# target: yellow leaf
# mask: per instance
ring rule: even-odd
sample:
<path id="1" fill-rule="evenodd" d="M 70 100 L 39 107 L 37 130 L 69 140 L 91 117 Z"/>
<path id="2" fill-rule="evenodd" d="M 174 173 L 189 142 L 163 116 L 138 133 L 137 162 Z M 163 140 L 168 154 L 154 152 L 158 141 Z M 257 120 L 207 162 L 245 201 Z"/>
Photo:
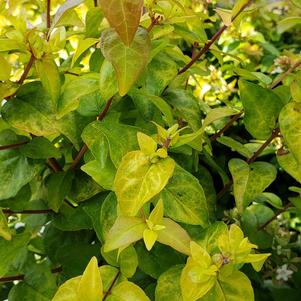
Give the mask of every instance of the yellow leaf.
<path id="1" fill-rule="evenodd" d="M 149 136 L 141 132 L 138 132 L 137 135 L 138 143 L 141 151 L 147 155 L 151 155 L 156 152 L 157 148 L 157 144 L 155 140 L 154 140 Z"/>
<path id="2" fill-rule="evenodd" d="M 101 301 L 103 296 L 103 286 L 101 277 L 100 272 L 98 266 L 97 258 L 93 256 L 86 268 L 80 280 L 77 291 L 78 299 L 78 300 L 93 301 Z"/>
<path id="3" fill-rule="evenodd" d="M 158 237 L 158 234 L 156 232 L 149 229 L 145 229 L 143 233 L 143 239 L 146 247 L 148 251 L 150 251 L 155 243 Z"/>
<path id="4" fill-rule="evenodd" d="M 152 211 L 150 215 L 149 216 L 148 220 L 150 220 L 154 225 L 158 225 L 162 223 L 163 216 L 164 210 L 163 202 L 162 199 L 160 199 L 155 207 Z"/>

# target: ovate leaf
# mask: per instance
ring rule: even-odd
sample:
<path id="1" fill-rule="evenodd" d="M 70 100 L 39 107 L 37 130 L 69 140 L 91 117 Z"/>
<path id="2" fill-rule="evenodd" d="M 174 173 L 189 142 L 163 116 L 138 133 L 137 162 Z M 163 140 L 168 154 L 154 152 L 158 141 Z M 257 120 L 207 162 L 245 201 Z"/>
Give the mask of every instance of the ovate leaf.
<path id="1" fill-rule="evenodd" d="M 261 86 L 248 82 L 249 81 L 239 80 L 239 88 L 241 96 L 241 100 L 245 111 L 244 120 L 245 127 L 252 136 L 258 139 L 267 139 L 271 134 L 276 125 L 276 121 L 283 105 L 281 100 L 277 94 L 270 90 L 261 87 Z"/>
<path id="2" fill-rule="evenodd" d="M 135 216 L 143 205 L 162 190 L 166 185 L 174 170 L 175 163 L 171 158 L 161 159 L 156 163 L 151 163 L 149 157 L 140 151 L 133 151 L 124 156 L 120 164 L 116 174 L 114 186 L 120 208 L 124 215 Z"/>
<path id="3" fill-rule="evenodd" d="M 106 59 L 111 62 L 115 70 L 117 78 L 120 96 L 124 96 L 126 94 L 137 80 L 146 66 L 148 62 L 151 48 L 150 39 L 147 31 L 143 28 L 139 28 L 131 45 L 127 46 L 123 44 L 118 35 L 113 29 L 109 29 L 103 32 L 101 42 L 101 46 L 102 52 Z"/>
<path id="4" fill-rule="evenodd" d="M 207 202 L 203 189 L 198 180 L 192 175 L 181 167 L 177 165 L 173 175 L 166 187 L 162 190 L 161 195 L 164 202 L 164 210 L 165 214 L 176 221 L 194 225 L 199 225 L 206 227 L 209 222 Z"/>
<path id="5" fill-rule="evenodd" d="M 111 295 L 106 299 L 109 301 L 150 301 L 150 299 L 149 299 L 141 288 L 133 283 L 128 281 L 124 281 L 122 282 L 116 286 L 114 288 Z"/>
<path id="6" fill-rule="evenodd" d="M 106 242 L 104 246 L 104 251 L 109 252 L 116 249 L 124 248 L 128 246 L 132 243 L 142 239 L 143 235 L 143 232 L 147 227 L 144 221 L 140 218 L 130 217 L 126 217 L 122 216 L 118 217 L 113 226 L 109 232 L 106 238 Z"/>
<path id="7" fill-rule="evenodd" d="M 285 106 L 281 111 L 279 118 L 280 129 L 286 143 L 288 147 L 292 154 L 299 164 L 301 164 L 301 151 L 300 153 L 301 145 L 301 102 L 291 102 Z"/>
<path id="8" fill-rule="evenodd" d="M 1 81 L 5 81 L 9 79 L 11 70 L 11 66 L 10 65 L 7 61 L 6 59 L 1 56 L 0 57 L 0 79 Z"/>
<path id="9" fill-rule="evenodd" d="M 45 56 L 40 59 L 41 60 L 36 60 L 35 63 L 36 69 L 40 78 L 44 88 L 49 95 L 51 96 L 54 106 L 56 106 L 58 99 L 60 95 L 60 90 L 61 86 L 59 72 L 58 68 L 55 62 L 51 57 Z"/>
<path id="10" fill-rule="evenodd" d="M 108 20 L 111 26 L 116 30 L 124 44 L 129 46 L 133 40 L 136 32 L 138 28 L 142 9 L 144 0 L 100 0 L 100 4 L 102 9 L 105 16 Z"/>
<path id="11" fill-rule="evenodd" d="M 229 168 L 233 178 L 234 184 L 234 194 L 237 207 L 241 213 L 250 203 L 253 199 L 259 195 L 275 180 L 277 172 L 276 168 L 272 164 L 265 162 L 256 162 L 249 165 L 244 161 L 240 159 L 232 159 L 229 163 Z"/>
<path id="12" fill-rule="evenodd" d="M 9 228 L 7 222 L 6 218 L 4 214 L 0 208 L 0 237 L 4 238 L 6 240 L 11 240 L 12 238 L 12 236 Z"/>
<path id="13" fill-rule="evenodd" d="M 223 301 L 254 301 L 254 295 L 252 286 L 250 281 L 246 275 L 238 271 L 234 271 L 231 275 L 223 277 L 221 276 L 218 281 L 214 287 L 207 295 L 200 299 L 200 301 L 218 301 L 216 300 Z"/>

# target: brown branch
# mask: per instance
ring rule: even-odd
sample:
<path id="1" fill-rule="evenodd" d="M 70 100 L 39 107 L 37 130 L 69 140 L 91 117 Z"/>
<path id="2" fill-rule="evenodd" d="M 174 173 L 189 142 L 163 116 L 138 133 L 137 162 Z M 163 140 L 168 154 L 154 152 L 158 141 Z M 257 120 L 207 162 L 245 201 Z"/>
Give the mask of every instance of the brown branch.
<path id="1" fill-rule="evenodd" d="M 24 70 L 23 75 L 22 73 L 20 80 L 19 78 L 18 84 L 22 85 L 27 77 L 30 70 L 35 60 L 35 58 L 33 54 L 31 54 L 30 59 Z"/>
<path id="2" fill-rule="evenodd" d="M 88 146 L 85 144 L 84 144 L 75 158 L 72 163 L 70 169 L 75 169 L 84 155 L 87 151 L 88 150 Z M 102 121 L 105 117 L 106 116 L 111 105 L 113 100 L 113 97 L 112 97 L 107 101 L 106 105 L 103 110 L 97 117 L 96 119 L 99 121 Z"/>
<path id="3" fill-rule="evenodd" d="M 94 0 L 94 7 L 98 7 L 98 0 Z"/>
<path id="4" fill-rule="evenodd" d="M 2 212 L 5 214 L 11 215 L 16 214 L 44 214 L 53 213 L 53 210 L 49 209 L 35 210 L 26 210 L 18 211 L 14 211 L 10 209 L 2 209 Z"/>
<path id="5" fill-rule="evenodd" d="M 161 18 L 160 16 L 154 17 L 156 16 L 151 16 L 151 24 L 148 26 L 147 31 L 150 33 L 155 25 L 158 25 Z"/>
<path id="6" fill-rule="evenodd" d="M 118 271 L 118 272 L 114 278 L 107 292 L 106 291 L 103 297 L 102 301 L 105 301 L 109 295 L 110 295 L 113 288 L 120 275 L 120 271 Z"/>
<path id="7" fill-rule="evenodd" d="M 180 70 L 179 69 L 178 75 L 179 75 L 185 72 L 201 58 L 204 54 L 208 52 L 213 44 L 219 39 L 222 34 L 228 27 L 227 25 L 223 25 L 213 36 L 210 40 L 206 42 L 204 46 L 200 51 L 200 52 L 193 56 L 190 62 L 186 65 Z M 232 19 L 232 23 L 244 10 L 244 9 L 252 3 L 252 0 L 249 1 L 243 6 Z"/>
<path id="8" fill-rule="evenodd" d="M 297 61 L 287 70 L 287 71 L 283 73 L 277 78 L 276 79 L 271 85 L 270 88 L 272 89 L 276 87 L 279 83 L 283 81 L 283 79 L 294 71 L 300 66 L 301 66 L 301 59 Z"/>
<path id="9" fill-rule="evenodd" d="M 28 141 L 24 141 L 22 142 L 21 142 L 13 144 L 0 146 L 0 151 L 3 150 L 14 149 L 19 148 L 19 147 L 28 143 Z"/>
<path id="10" fill-rule="evenodd" d="M 251 157 L 246 160 L 247 163 L 249 164 L 254 162 L 258 157 L 265 149 L 265 148 L 269 146 L 269 145 L 275 138 L 279 136 L 280 132 L 279 128 L 275 128 L 277 129 L 274 129 L 271 135 L 261 146 Z M 231 187 L 233 183 L 233 180 L 230 181 L 230 182 L 226 184 L 223 188 L 217 195 L 217 200 L 219 200 Z"/>
<path id="11" fill-rule="evenodd" d="M 23 274 L 19 274 L 21 275 L 9 276 L 0 278 L 0 282 L 4 283 L 5 282 L 21 281 L 25 279 L 25 275 Z M 56 268 L 51 269 L 51 272 L 54 273 L 58 273 L 62 272 L 62 268 L 61 266 Z"/>
<path id="12" fill-rule="evenodd" d="M 214 141 L 225 133 L 234 123 L 235 122 L 240 118 L 243 113 L 244 112 L 241 112 L 233 116 L 225 126 L 220 130 L 212 136 L 210 137 L 210 141 Z"/>
<path id="13" fill-rule="evenodd" d="M 47 161 L 48 166 L 51 167 L 52 170 L 57 173 L 58 172 L 62 171 L 62 168 L 58 162 L 55 158 L 49 158 Z"/>
<path id="14" fill-rule="evenodd" d="M 275 215 L 262 225 L 258 228 L 258 231 L 262 230 L 272 222 L 281 214 L 287 211 L 292 205 L 292 203 L 290 202 L 288 203 L 281 209 L 276 212 Z"/>
<path id="15" fill-rule="evenodd" d="M 51 25 L 51 18 L 50 14 L 51 6 L 51 0 L 47 0 L 46 9 L 46 25 L 48 30 L 50 29 Z"/>

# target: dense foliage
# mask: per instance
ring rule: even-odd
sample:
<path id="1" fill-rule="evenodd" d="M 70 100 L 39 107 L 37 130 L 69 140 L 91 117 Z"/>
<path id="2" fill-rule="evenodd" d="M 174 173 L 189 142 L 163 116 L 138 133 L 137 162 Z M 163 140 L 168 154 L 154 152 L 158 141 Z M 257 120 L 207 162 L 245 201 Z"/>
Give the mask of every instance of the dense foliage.
<path id="1" fill-rule="evenodd" d="M 12 301 L 148 301 L 236 301 L 299 300 L 301 293 L 301 219 L 301 70 L 301 4 L 299 0 L 274 1 L 264 0 L 211 1 L 207 0 L 5 0 L 0 2 L 0 89 L 1 105 L 0 128 L 0 299 Z"/>

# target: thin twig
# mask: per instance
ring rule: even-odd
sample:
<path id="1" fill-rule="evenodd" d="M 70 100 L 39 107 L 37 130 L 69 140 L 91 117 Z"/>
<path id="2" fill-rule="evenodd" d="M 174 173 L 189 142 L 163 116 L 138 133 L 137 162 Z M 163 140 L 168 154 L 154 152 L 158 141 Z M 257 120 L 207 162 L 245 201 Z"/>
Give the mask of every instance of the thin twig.
<path id="1" fill-rule="evenodd" d="M 109 295 L 110 295 L 113 288 L 120 275 L 120 271 L 118 271 L 118 272 L 114 278 L 107 292 L 106 291 L 103 297 L 102 301 L 105 301 Z"/>
<path id="2" fill-rule="evenodd" d="M 151 23 L 147 29 L 148 32 L 150 33 L 155 25 L 158 25 L 161 17 L 160 16 L 154 17 L 156 16 L 151 16 Z"/>
<path id="3" fill-rule="evenodd" d="M 16 214 L 44 214 L 53 213 L 53 210 L 49 209 L 35 210 L 26 210 L 18 211 L 14 211 L 10 209 L 2 209 L 2 212 L 5 214 L 11 215 Z"/>
<path id="4" fill-rule="evenodd" d="M 21 281 L 25 279 L 25 275 L 23 274 L 19 274 L 21 275 L 9 276 L 0 278 L 0 282 L 4 283 L 5 282 Z M 58 273 L 62 272 L 62 268 L 61 266 L 56 268 L 51 269 L 51 272 L 54 273 Z"/>
<path id="5" fill-rule="evenodd" d="M 272 222 L 281 214 L 287 211 L 292 205 L 292 203 L 290 202 L 288 203 L 281 209 L 276 212 L 275 215 L 262 225 L 258 228 L 258 231 L 262 230 Z"/>
<path id="6" fill-rule="evenodd" d="M 225 133 L 234 123 L 235 122 L 240 118 L 243 113 L 244 112 L 241 112 L 233 116 L 225 126 L 220 130 L 212 136 L 210 137 L 210 141 L 214 141 Z"/>
<path id="7" fill-rule="evenodd" d="M 297 61 L 287 70 L 287 71 L 283 73 L 277 78 L 276 79 L 271 85 L 270 88 L 272 89 L 276 87 L 279 83 L 283 81 L 283 79 L 294 71 L 300 66 L 301 66 L 301 59 Z"/>
<path id="8" fill-rule="evenodd" d="M 94 0 L 94 7 L 98 7 L 98 0 Z"/>
<path id="9" fill-rule="evenodd" d="M 13 144 L 0 146 L 0 151 L 3 150 L 14 149 L 19 148 L 19 147 L 28 143 L 28 141 L 24 141 L 22 142 L 21 142 Z"/>
<path id="10" fill-rule="evenodd" d="M 204 47 L 200 50 L 200 52 L 195 55 L 188 64 L 183 67 L 178 73 L 178 75 L 179 75 L 185 72 L 201 58 L 204 54 L 208 52 L 213 44 L 219 39 L 222 34 L 228 27 L 227 25 L 223 25 L 213 36 L 209 41 L 205 43 Z M 252 0 L 249 1 L 243 6 L 232 19 L 232 23 L 244 10 L 244 9 L 252 3 Z"/>
<path id="11" fill-rule="evenodd" d="M 88 146 L 85 144 L 84 144 L 75 158 L 72 163 L 70 167 L 70 169 L 75 169 L 84 155 L 87 151 L 88 150 Z M 107 101 L 106 105 L 103 110 L 97 117 L 96 119 L 99 121 L 102 121 L 105 117 L 108 112 L 109 109 L 112 103 L 113 99 L 113 97 L 112 97 Z"/>
<path id="12" fill-rule="evenodd" d="M 51 8 L 51 0 L 47 0 L 46 13 L 46 25 L 48 30 L 50 29 L 51 25 L 51 18 L 50 14 Z"/>
<path id="13" fill-rule="evenodd" d="M 22 73 L 20 80 L 19 78 L 18 84 L 22 85 L 27 77 L 30 70 L 35 60 L 35 58 L 33 54 L 31 54 L 30 59 L 24 70 L 23 75 Z"/>
<path id="14" fill-rule="evenodd" d="M 58 172 L 62 171 L 62 168 L 58 162 L 55 158 L 49 158 L 47 161 L 47 163 L 51 168 L 53 171 L 57 173 Z"/>

